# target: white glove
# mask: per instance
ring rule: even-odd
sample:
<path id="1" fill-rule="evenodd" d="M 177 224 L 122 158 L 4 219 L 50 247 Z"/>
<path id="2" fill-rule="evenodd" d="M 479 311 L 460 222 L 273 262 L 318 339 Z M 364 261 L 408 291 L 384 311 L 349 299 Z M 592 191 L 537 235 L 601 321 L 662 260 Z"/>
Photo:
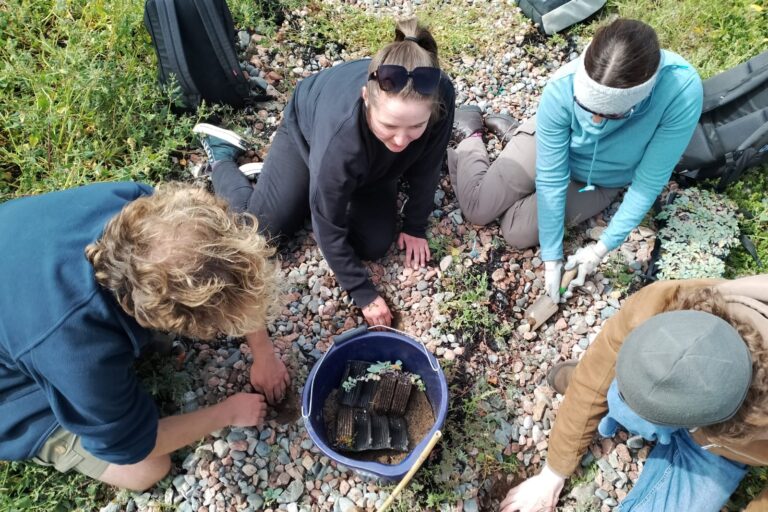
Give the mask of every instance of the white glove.
<path id="1" fill-rule="evenodd" d="M 608 252 L 608 249 L 602 241 L 598 241 L 597 243 L 588 245 L 577 250 L 575 254 L 569 256 L 565 265 L 565 270 L 570 270 L 578 266 L 578 272 L 576 277 L 571 282 L 568 287 L 568 293 L 576 286 L 583 286 L 587 276 L 593 274 Z"/>
<path id="2" fill-rule="evenodd" d="M 562 265 L 562 260 L 553 260 L 549 261 L 545 261 L 545 292 L 556 305 L 561 301 L 560 288 L 563 263 Z"/>
<path id="3" fill-rule="evenodd" d="M 551 470 L 548 465 L 544 465 L 540 473 L 528 479 L 509 491 L 507 495 L 500 505 L 500 512 L 547 512 L 554 511 L 566 479 Z"/>

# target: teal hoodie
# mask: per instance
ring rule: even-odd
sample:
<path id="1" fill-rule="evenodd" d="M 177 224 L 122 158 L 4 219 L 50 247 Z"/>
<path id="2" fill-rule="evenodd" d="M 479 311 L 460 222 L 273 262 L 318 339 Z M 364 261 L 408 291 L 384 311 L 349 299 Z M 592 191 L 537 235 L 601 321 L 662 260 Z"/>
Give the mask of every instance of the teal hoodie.
<path id="1" fill-rule="evenodd" d="M 573 83 L 578 64 L 578 58 L 560 68 L 545 87 L 537 115 L 536 146 L 537 150 L 536 173 L 539 231 L 542 257 L 544 261 L 562 259 L 566 194 L 569 182 L 574 180 L 598 187 L 615 188 L 629 186 L 620 207 L 600 238 L 610 251 L 620 245 L 632 229 L 639 224 L 670 177 L 672 170 L 687 146 L 701 114 L 703 95 L 701 80 L 694 68 L 680 56 L 663 49 L 658 76 L 650 95 L 634 107 L 625 118 L 594 123 L 591 114 L 574 103 Z"/>

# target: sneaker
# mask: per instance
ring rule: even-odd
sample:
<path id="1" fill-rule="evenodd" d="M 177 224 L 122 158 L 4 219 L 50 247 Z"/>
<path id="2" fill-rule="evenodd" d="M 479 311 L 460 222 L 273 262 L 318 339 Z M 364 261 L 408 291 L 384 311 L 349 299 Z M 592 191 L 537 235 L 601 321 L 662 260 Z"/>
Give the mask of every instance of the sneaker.
<path id="1" fill-rule="evenodd" d="M 256 181 L 261 172 L 263 167 L 263 162 L 251 162 L 239 166 L 239 169 L 249 180 Z M 195 166 L 190 169 L 190 172 L 193 178 L 203 180 L 212 180 L 212 168 L 210 164 L 206 163 L 202 163 Z"/>
<path id="2" fill-rule="evenodd" d="M 484 127 L 482 115 L 482 111 L 477 105 L 469 105 L 460 107 L 455 111 L 453 127 L 451 140 L 457 144 L 466 138 L 478 132 L 482 132 Z"/>
<path id="3" fill-rule="evenodd" d="M 573 373 L 578 363 L 576 360 L 568 360 L 556 364 L 548 373 L 546 379 L 548 385 L 561 395 L 565 395 Z"/>
<path id="4" fill-rule="evenodd" d="M 208 163 L 212 164 L 219 161 L 236 161 L 248 148 L 249 144 L 236 133 L 210 124 L 200 123 L 193 128 L 193 132 L 199 135 L 201 144 L 208 158 Z"/>
<path id="5" fill-rule="evenodd" d="M 263 162 L 253 162 L 242 165 L 238 168 L 244 175 L 250 179 L 256 179 L 261 172 L 263 167 Z"/>

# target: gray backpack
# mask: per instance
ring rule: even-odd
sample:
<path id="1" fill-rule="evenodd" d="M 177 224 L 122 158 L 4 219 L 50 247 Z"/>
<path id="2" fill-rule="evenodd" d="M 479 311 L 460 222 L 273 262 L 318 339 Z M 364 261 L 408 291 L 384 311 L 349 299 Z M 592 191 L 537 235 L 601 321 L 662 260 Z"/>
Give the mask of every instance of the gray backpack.
<path id="1" fill-rule="evenodd" d="M 702 115 L 689 144 L 676 168 L 677 174 L 687 180 L 720 179 L 717 187 L 720 191 L 738 178 L 745 169 L 768 162 L 768 50 L 749 60 L 704 81 L 704 98 Z"/>
<path id="2" fill-rule="evenodd" d="M 524 14 L 538 24 L 541 31 L 547 34 L 551 35 L 585 19 L 597 12 L 605 4 L 607 0 L 519 0 L 518 5 Z"/>

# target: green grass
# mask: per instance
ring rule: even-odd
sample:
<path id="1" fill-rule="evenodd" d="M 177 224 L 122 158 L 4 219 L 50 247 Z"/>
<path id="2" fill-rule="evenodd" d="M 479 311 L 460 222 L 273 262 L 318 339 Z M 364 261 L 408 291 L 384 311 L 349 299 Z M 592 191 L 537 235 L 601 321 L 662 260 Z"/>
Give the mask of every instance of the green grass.
<path id="1" fill-rule="evenodd" d="M 611 0 L 608 4 L 608 13 L 616 13 L 623 17 L 639 19 L 653 26 L 658 34 L 662 47 L 677 51 L 696 67 L 703 78 L 707 78 L 723 70 L 742 62 L 768 48 L 768 0 L 732 0 L 728 1 L 692 0 Z"/>
<path id="2" fill-rule="evenodd" d="M 7 512 L 31 512 L 46 511 L 61 512 L 97 510 L 107 502 L 112 492 L 108 487 L 94 483 L 93 479 L 77 474 L 64 475 L 51 468 L 42 467 L 30 462 L 8 462 L 0 464 L 0 510 Z"/>
<path id="3" fill-rule="evenodd" d="M 727 262 L 730 276 L 748 275 L 765 272 L 768 264 L 768 196 L 766 192 L 768 188 L 768 168 L 749 170 L 740 180 L 729 187 L 726 192 L 729 197 L 734 200 L 744 214 L 740 226 L 742 233 L 747 236 L 754 245 L 761 262 L 762 266 L 750 255 L 744 247 L 740 246 L 733 251 Z"/>
<path id="4" fill-rule="evenodd" d="M 0 4 L 0 129 L 0 202 L 13 197 L 62 189 L 97 181 L 134 180 L 156 182 L 176 170 L 170 156 L 183 157 L 181 151 L 191 144 L 190 130 L 198 117 L 173 115 L 171 95 L 160 90 L 156 83 L 156 60 L 148 34 L 142 23 L 143 3 L 130 0 L 34 0 L 11 0 Z M 232 0 L 228 2 L 241 24 L 268 27 L 275 2 L 252 3 L 246 0 Z M 259 5 L 267 14 L 260 17 Z"/>

